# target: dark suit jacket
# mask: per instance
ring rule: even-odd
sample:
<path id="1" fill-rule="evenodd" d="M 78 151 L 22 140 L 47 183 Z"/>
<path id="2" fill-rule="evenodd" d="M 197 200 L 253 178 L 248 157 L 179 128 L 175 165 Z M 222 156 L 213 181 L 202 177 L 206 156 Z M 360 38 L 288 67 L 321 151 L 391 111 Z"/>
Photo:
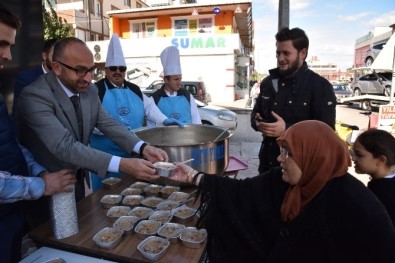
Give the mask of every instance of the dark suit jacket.
<path id="1" fill-rule="evenodd" d="M 79 138 L 78 125 L 74 109 L 71 101 L 59 83 L 53 71 L 43 75 L 30 85 L 24 88 L 20 96 L 17 108 L 17 117 L 20 142 L 32 152 L 36 160 L 51 172 L 66 168 L 72 168 L 77 169 L 81 168 L 92 171 L 99 175 L 104 176 L 107 172 L 112 155 L 88 147 L 89 137 L 96 126 L 100 131 L 111 139 L 126 152 L 131 152 L 136 143 L 142 140 L 112 118 L 108 114 L 101 105 L 96 86 L 91 84 L 87 92 L 79 94 L 83 115 L 83 138 Z"/>
<path id="2" fill-rule="evenodd" d="M 12 110 L 13 122 L 15 119 L 16 105 L 20 94 L 25 86 L 29 85 L 30 84 L 35 81 L 38 77 L 44 74 L 43 68 L 41 63 L 40 65 L 29 70 L 23 71 L 17 74 L 16 78 L 13 93 L 14 91 L 13 105 Z"/>

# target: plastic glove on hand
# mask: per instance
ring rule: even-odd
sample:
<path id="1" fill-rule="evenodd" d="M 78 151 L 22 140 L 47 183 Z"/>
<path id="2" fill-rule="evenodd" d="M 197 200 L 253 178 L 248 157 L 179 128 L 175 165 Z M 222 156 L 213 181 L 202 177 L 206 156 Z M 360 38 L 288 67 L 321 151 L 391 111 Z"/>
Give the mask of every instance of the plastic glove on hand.
<path id="1" fill-rule="evenodd" d="M 173 118 L 167 118 L 169 119 L 165 119 L 163 122 L 163 125 L 168 126 L 173 125 L 177 125 L 181 127 L 184 127 L 184 124 L 177 120 Z"/>

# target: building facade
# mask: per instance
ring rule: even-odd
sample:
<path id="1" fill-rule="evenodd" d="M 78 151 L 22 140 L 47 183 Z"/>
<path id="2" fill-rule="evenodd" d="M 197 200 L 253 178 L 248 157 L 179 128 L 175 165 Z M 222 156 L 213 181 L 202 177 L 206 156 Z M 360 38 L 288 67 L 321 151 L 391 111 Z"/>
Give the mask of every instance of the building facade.
<path id="1" fill-rule="evenodd" d="M 128 80 L 143 87 L 160 77 L 162 70 L 160 59 L 160 53 L 166 46 L 175 45 L 180 51 L 183 80 L 188 81 L 203 81 L 213 102 L 228 102 L 247 95 L 250 71 L 250 55 L 253 50 L 252 41 L 253 37 L 251 1 L 241 1 L 237 3 L 207 4 L 189 4 L 179 3 L 175 5 L 162 5 L 144 8 L 136 8 L 112 11 L 107 12 L 110 22 L 110 34 L 117 33 L 121 39 L 121 43 L 128 68 L 126 76 Z M 100 68 L 104 67 L 109 41 L 88 41 L 87 44 L 94 54 L 95 62 Z"/>
<path id="2" fill-rule="evenodd" d="M 72 25 L 75 32 L 75 36 L 84 41 L 92 41 L 109 39 L 110 35 L 109 17 L 105 14 L 109 11 L 118 10 L 124 10 L 134 8 L 138 8 L 149 7 L 145 0 L 64 0 L 51 0 L 52 5 L 57 13 L 58 16 L 66 20 L 68 23 Z"/>
<path id="3" fill-rule="evenodd" d="M 75 29 L 75 36 L 86 42 L 94 54 L 95 62 L 100 69 L 95 79 L 103 78 L 103 71 L 110 37 L 114 32 L 119 35 L 128 66 L 127 79 L 143 87 L 160 77 L 162 70 L 159 56 L 162 50 L 169 45 L 179 47 L 184 80 L 195 80 L 204 81 L 207 90 L 213 102 L 232 101 L 247 95 L 252 65 L 250 55 L 253 51 L 253 37 L 252 4 L 251 0 L 230 1 L 226 0 L 206 1 L 184 0 L 57 0 L 52 1 L 58 16 L 64 18 Z"/>

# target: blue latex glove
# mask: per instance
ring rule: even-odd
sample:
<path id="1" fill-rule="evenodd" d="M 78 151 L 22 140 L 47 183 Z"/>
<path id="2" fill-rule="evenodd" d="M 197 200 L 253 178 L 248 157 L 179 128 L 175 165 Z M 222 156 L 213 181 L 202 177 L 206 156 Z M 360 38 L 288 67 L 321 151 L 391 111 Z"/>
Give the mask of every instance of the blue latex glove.
<path id="1" fill-rule="evenodd" d="M 177 120 L 173 118 L 167 118 L 169 119 L 165 119 L 163 122 L 163 125 L 168 126 L 173 125 L 177 125 L 181 127 L 184 127 L 184 124 Z"/>

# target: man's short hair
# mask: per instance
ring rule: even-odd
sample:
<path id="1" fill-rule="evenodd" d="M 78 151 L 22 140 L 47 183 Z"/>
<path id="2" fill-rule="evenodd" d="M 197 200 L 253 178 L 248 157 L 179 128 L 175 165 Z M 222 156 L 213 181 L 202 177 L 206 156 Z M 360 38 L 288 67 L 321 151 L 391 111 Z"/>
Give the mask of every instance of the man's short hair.
<path id="1" fill-rule="evenodd" d="M 43 52 L 47 54 L 48 54 L 49 51 L 54 45 L 58 40 L 57 38 L 52 38 L 50 39 L 49 39 L 45 41 L 44 42 L 43 48 L 42 51 Z"/>
<path id="2" fill-rule="evenodd" d="M 22 24 L 19 18 L 13 13 L 2 3 L 0 3 L 0 23 L 2 23 L 14 29 L 18 30 L 22 25 Z"/>
<path id="3" fill-rule="evenodd" d="M 63 54 L 66 48 L 69 44 L 75 43 L 79 43 L 83 45 L 87 45 L 83 41 L 75 37 L 66 37 L 68 38 L 63 38 L 56 42 L 54 46 L 53 57 L 53 61 L 57 61 L 62 58 L 64 54 Z"/>
<path id="4" fill-rule="evenodd" d="M 306 34 L 302 29 L 298 28 L 289 29 L 288 27 L 284 27 L 275 35 L 276 39 L 277 42 L 281 42 L 291 40 L 294 47 L 296 50 L 301 51 L 305 47 L 308 51 L 309 44 L 309 40 Z"/>

